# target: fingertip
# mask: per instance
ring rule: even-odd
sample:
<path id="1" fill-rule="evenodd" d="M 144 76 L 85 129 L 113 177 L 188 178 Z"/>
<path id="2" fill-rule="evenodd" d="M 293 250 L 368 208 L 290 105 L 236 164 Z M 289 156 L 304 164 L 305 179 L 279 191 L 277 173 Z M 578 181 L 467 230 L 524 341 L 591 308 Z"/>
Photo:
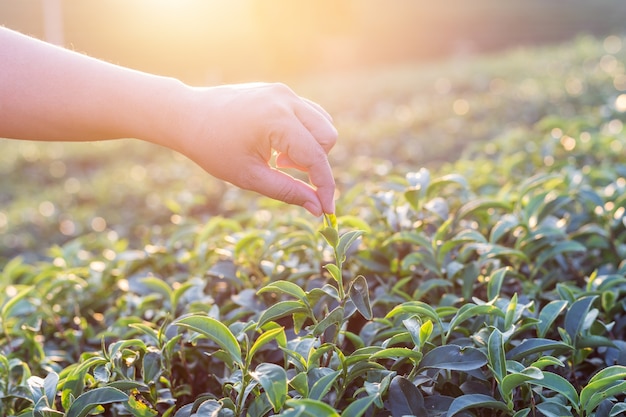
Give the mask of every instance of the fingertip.
<path id="1" fill-rule="evenodd" d="M 323 212 L 322 207 L 317 204 L 316 204 L 312 202 L 308 201 L 303 204 L 303 207 L 316 217 L 318 217 L 322 216 Z"/>

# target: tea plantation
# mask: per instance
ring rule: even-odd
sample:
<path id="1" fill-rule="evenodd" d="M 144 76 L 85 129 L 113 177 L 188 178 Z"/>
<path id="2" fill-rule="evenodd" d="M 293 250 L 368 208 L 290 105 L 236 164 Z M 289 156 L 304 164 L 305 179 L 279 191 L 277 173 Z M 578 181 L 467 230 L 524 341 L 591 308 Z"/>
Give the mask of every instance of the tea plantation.
<path id="1" fill-rule="evenodd" d="M 129 140 L 98 144 L 41 144 L 3 141 L 0 159 L 0 414 L 30 416 L 273 416 L 617 416 L 626 414 L 626 129 L 626 39 L 614 36 L 603 39 L 582 38 L 563 46 L 510 52 L 484 58 L 358 74 L 293 85 L 296 90 L 322 103 L 334 115 L 341 137 L 331 157 L 339 189 L 336 216 L 315 219 L 300 209 L 286 206 L 215 181 L 185 159 L 165 150 Z"/>

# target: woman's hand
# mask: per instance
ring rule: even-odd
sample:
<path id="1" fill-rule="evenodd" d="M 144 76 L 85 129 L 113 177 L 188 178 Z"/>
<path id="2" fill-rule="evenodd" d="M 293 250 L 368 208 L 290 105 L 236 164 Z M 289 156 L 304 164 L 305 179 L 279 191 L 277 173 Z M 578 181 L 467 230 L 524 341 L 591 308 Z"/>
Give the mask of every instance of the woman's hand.
<path id="1" fill-rule="evenodd" d="M 211 174 L 244 189 L 252 190 L 275 199 L 302 206 L 316 216 L 334 212 L 334 200 L 335 184 L 327 156 L 337 139 L 337 132 L 332 123 L 331 117 L 317 104 L 299 97 L 287 87 L 281 84 L 259 84 L 255 83 L 191 89 L 188 103 L 179 119 L 183 121 L 185 136 L 178 138 L 178 150 L 193 160 Z M 294 178 L 278 168 L 295 168 L 308 174 L 310 185 Z M 274 167 L 270 163 L 274 153 L 276 158 Z"/>

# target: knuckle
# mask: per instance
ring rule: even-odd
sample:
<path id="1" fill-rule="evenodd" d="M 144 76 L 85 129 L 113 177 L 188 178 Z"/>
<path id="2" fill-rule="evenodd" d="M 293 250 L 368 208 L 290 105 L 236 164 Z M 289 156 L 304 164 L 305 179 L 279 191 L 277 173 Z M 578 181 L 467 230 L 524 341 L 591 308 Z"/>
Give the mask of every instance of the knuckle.
<path id="1" fill-rule="evenodd" d="M 296 191 L 296 187 L 290 182 L 286 182 L 277 189 L 276 198 L 287 203 L 296 203 L 298 200 L 298 196 Z"/>

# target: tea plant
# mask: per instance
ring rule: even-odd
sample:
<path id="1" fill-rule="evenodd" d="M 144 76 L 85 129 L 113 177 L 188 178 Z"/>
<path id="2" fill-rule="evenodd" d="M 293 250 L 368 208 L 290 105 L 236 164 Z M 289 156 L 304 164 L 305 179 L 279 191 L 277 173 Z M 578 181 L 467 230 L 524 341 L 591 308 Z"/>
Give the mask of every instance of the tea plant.
<path id="1" fill-rule="evenodd" d="M 118 144 L 102 145 L 103 166 L 93 166 L 79 148 L 24 147 L 5 163 L 24 176 L 4 185 L 0 217 L 2 269 L 0 284 L 0 414 L 10 416 L 250 416 L 568 416 L 615 416 L 626 412 L 626 303 L 626 195 L 624 74 L 623 52 L 607 51 L 603 43 L 584 38 L 574 44 L 547 50 L 520 51 L 474 64 L 482 76 L 437 72 L 452 84 L 448 94 L 425 90 L 412 78 L 399 78 L 397 92 L 385 83 L 374 84 L 371 107 L 335 109 L 345 137 L 338 146 L 337 156 L 363 149 L 349 165 L 335 164 L 340 192 L 337 217 L 303 218 L 300 212 L 216 183 L 213 195 L 206 196 L 206 175 L 158 150 L 140 148 L 142 166 L 119 157 Z M 34 189 L 47 174 L 64 180 L 41 193 L 19 192 L 10 183 Z M 461 95 L 472 105 L 467 116 L 450 114 L 451 103 Z M 432 160 L 449 155 L 446 163 L 417 163 L 413 146 L 421 146 Z M 357 126 L 370 138 L 365 147 Z M 66 153 L 62 168 L 56 156 Z M 430 142 L 418 140 L 426 132 Z"/>

